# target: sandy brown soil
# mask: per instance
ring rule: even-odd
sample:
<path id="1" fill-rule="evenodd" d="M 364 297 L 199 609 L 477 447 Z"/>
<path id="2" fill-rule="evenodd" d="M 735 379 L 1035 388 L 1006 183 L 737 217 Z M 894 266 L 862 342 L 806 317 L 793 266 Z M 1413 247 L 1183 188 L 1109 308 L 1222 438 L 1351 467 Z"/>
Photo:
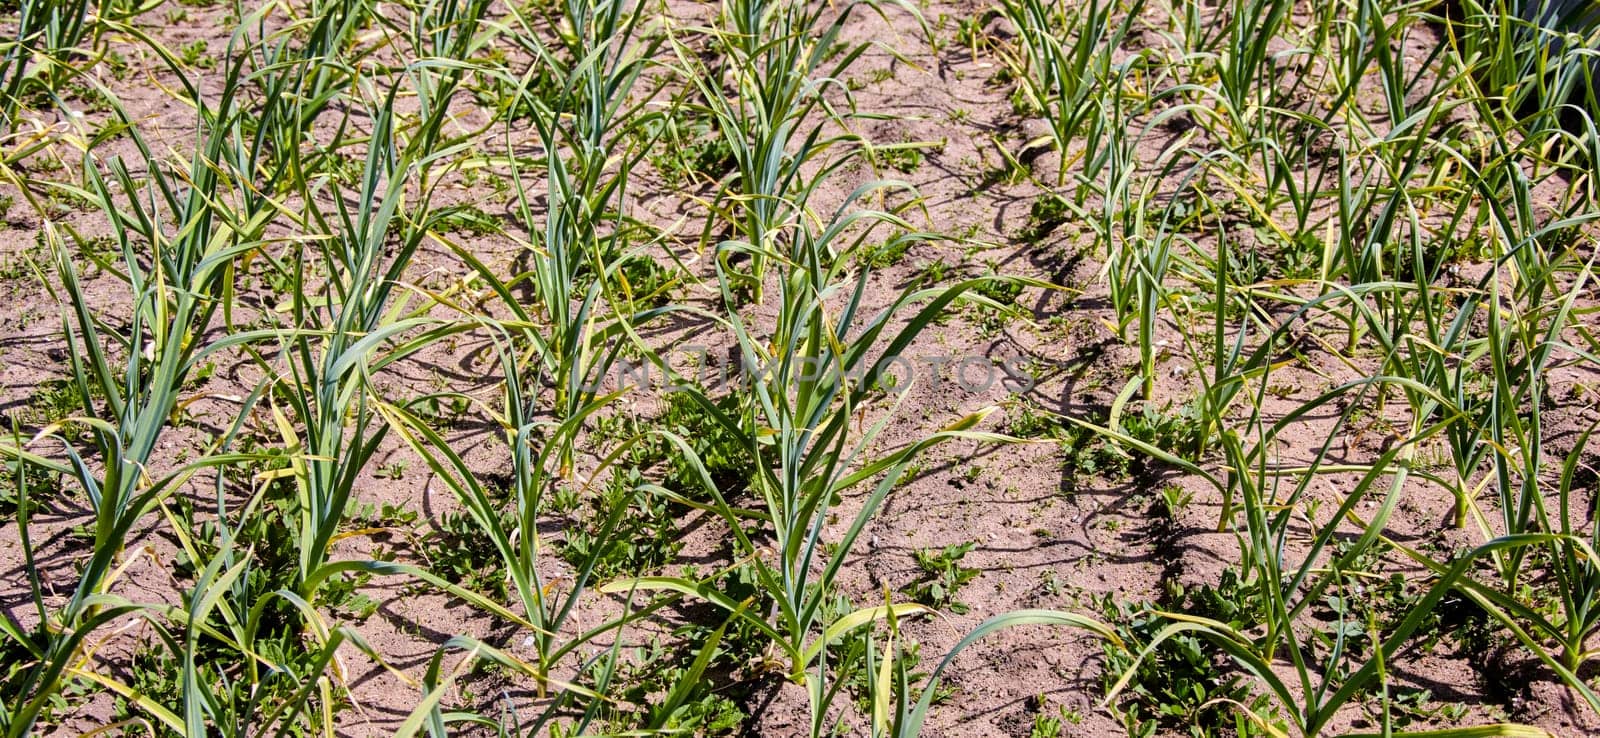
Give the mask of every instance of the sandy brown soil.
<path id="1" fill-rule="evenodd" d="M 1137 368 L 1138 354 L 1106 326 L 1114 320 L 1098 270 L 1102 256 L 1071 222 L 1043 235 L 1027 233 L 1038 186 L 993 180 L 1001 150 L 1019 152 L 1038 130 L 1014 113 L 994 60 L 953 44 L 932 50 L 906 12 L 889 8 L 888 20 L 859 12 L 847 34 L 891 46 L 911 64 L 879 48 L 851 70 L 856 107 L 883 119 L 855 121 L 855 132 L 877 142 L 935 141 L 913 171 L 880 173 L 912 184 L 923 197 L 915 225 L 961 238 L 920 244 L 875 276 L 865 302 L 880 307 L 936 260 L 956 274 L 1006 273 L 1046 280 L 1062 290 L 1027 289 L 1019 301 L 1031 314 L 995 329 L 977 311 L 962 312 L 919 338 L 908 356 L 1031 357 L 1039 382 L 1020 398 L 998 384 L 978 393 L 925 381 L 912 386 L 879 445 L 891 449 L 991 404 L 1007 408 L 989 424 L 1004 431 L 1024 402 L 1064 416 L 1103 413 Z M 982 570 L 957 596 L 970 610 L 906 622 L 904 635 L 918 643 L 927 669 L 983 619 L 1025 607 L 1098 612 L 1100 600 L 1160 604 L 1174 583 L 1190 589 L 1217 584 L 1242 556 L 1234 533 L 1217 531 L 1221 500 L 1203 481 L 1154 468 L 1123 476 L 1081 473 L 1068 450 L 1043 440 L 996 445 L 959 441 L 934 449 L 874 517 L 840 580 L 841 592 L 860 605 L 917 582 L 913 550 L 975 543 L 962 564 Z M 1032 626 L 999 632 L 961 654 L 948 676 L 953 695 L 933 710 L 928 736 L 1029 735 L 1036 715 L 1067 710 L 1080 717 L 1063 735 L 1113 735 L 1125 729 L 1100 703 L 1106 681 L 1100 643 L 1081 633 Z M 338 716 L 341 736 L 387 735 L 405 718 L 421 693 L 416 683 L 437 648 L 452 636 L 467 634 L 515 654 L 525 650 L 522 633 L 457 600 L 394 576 L 368 581 L 360 591 L 379 603 L 373 616 L 344 621 L 385 657 L 388 669 L 349 646 L 341 651 L 341 678 L 354 706 Z M 1454 724 L 1520 719 L 1564 735 L 1592 734 L 1600 725 L 1536 664 L 1508 653 L 1482 654 L 1450 642 L 1407 653 L 1391 667 L 1398 685 L 1431 691 L 1432 705 L 1464 705 Z M 23 416 L 43 388 L 67 375 L 59 303 L 23 265 L 35 263 L 38 220 L 18 204 L 0 235 L 10 307 L 0 312 L 0 407 Z M 414 453 L 391 435 L 358 486 L 359 504 L 403 507 L 420 513 L 415 523 L 353 536 L 336 547 L 336 558 L 367 558 L 378 550 L 426 566 L 425 541 L 459 505 Z M 397 365 L 381 377 L 382 391 L 398 396 L 447 386 L 493 404 L 499 394 L 483 337 L 468 335 Z M 116 592 L 141 602 L 175 602 L 187 585 L 171 573 L 180 547 L 162 516 L 153 514 L 130 542 Z M 49 499 L 31 523 L 39 574 L 54 598 L 71 589 L 84 544 L 72 531 L 88 519 L 84 501 L 71 494 Z M 206 396 L 162 442 L 177 456 L 234 421 L 239 398 L 261 381 L 260 370 L 236 354 L 195 392 Z M 644 172 L 633 194 L 637 215 L 676 232 L 662 247 L 693 257 L 711 274 L 696 245 L 708 187 L 676 189 Z M 189 141 L 190 111 L 152 84 L 166 72 L 106 81 L 150 138 L 181 151 Z M 1468 546 L 1477 534 L 1453 529 L 1449 497 L 1418 484 L 1391 523 L 1390 536 L 1409 545 Z M 802 691 L 768 678 L 748 701 L 745 735 L 803 734 L 807 711 Z M 691 564 L 706 572 L 726 563 L 725 530 L 713 516 L 691 512 L 681 518 L 682 548 L 664 573 Z M 14 521 L 0 522 L 0 607 L 29 624 L 25 567 Z M 1280 411 L 1360 373 L 1322 354 L 1311 368 L 1287 368 L 1273 378 L 1283 390 Z M 1184 402 L 1197 389 L 1178 325 L 1166 325 L 1156 398 Z M 215 55 L 227 45 L 221 9 L 188 8 L 185 22 L 151 25 L 160 39 L 175 46 L 203 39 Z M 509 461 L 492 424 L 462 423 L 450 437 L 482 475 L 504 474 Z M 453 699 L 485 709 L 538 703 L 532 685 L 502 676 L 476 676 Z M 685 320 L 663 320 L 644 329 L 660 349 L 692 343 L 727 349 L 733 341 L 714 327 Z M 408 274 L 416 283 L 445 288 L 468 274 L 449 249 L 430 242 Z M 1285 463 L 1311 456 L 1337 418 L 1309 418 L 1283 437 L 1277 458 Z M 457 234 L 480 259 L 497 269 L 512 270 L 520 247 L 511 238 Z M 63 715 L 58 734 L 79 734 L 110 718 L 112 700 L 101 692 Z M 632 645 L 670 636 L 674 625 L 706 614 L 686 605 L 622 634 Z M 445 190 L 441 199 L 475 203 L 496 217 L 514 214 L 503 193 L 462 183 Z M 571 625 L 575 632 L 623 612 L 623 599 L 590 593 Z M 817 205 L 824 210 L 876 174 L 857 164 L 826 184 Z M 98 655 L 109 670 L 122 674 L 142 628 L 129 624 Z M 88 279 L 88 295 L 111 316 L 126 304 L 122 284 L 103 274 Z M 987 3 L 937 0 L 921 8 L 929 21 L 973 18 Z M 1352 464 L 1381 452 L 1382 429 L 1339 441 Z M 1176 485 L 1193 497 L 1174 520 L 1154 512 L 1161 489 Z M 715 294 L 696 284 L 674 292 L 681 305 L 715 306 Z M 1370 703 L 1338 718 L 1339 728 L 1374 729 Z M 1574 428 L 1592 421 L 1593 391 L 1559 421 Z M 616 412 L 649 416 L 660 411 L 659 397 L 639 396 Z M 1595 377 L 1578 371 L 1551 379 L 1556 387 L 1591 388 Z M 562 542 L 579 519 L 553 515 L 548 539 Z M 861 500 L 847 495 L 828 534 L 836 537 Z M 64 215 L 87 234 L 104 227 L 91 212 Z M 1330 477 L 1311 493 L 1333 500 L 1340 494 Z M 710 7 L 674 3 L 672 13 L 708 15 Z M 211 492 L 198 485 L 181 493 L 202 506 Z M 1054 154 L 1035 160 L 1039 172 L 1054 168 Z M 548 576 L 571 575 L 551 556 Z M 270 311 L 269 295 L 251 303 Z"/>

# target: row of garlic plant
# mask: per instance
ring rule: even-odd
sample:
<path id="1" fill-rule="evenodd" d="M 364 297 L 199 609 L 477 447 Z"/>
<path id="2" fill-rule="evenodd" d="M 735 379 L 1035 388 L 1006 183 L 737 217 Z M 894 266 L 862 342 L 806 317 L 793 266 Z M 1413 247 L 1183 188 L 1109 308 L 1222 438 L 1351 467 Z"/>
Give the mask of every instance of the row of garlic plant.
<path id="1" fill-rule="evenodd" d="M 439 133 L 486 4 L 442 0 L 405 7 L 415 25 L 387 28 L 373 47 L 359 47 L 353 33 L 376 19 L 367 2 L 319 2 L 305 18 L 280 3 L 267 3 L 241 18 L 230 42 L 219 95 L 203 95 L 175 55 L 135 28 L 121 28 L 164 60 L 184 99 L 194 107 L 200 144 L 186 166 L 159 157 L 111 93 L 100 90 L 134 147 L 136 162 L 100 158 L 88 134 L 79 140 L 90 203 L 110 217 L 114 259 L 96 265 L 125 285 L 131 322 L 121 326 L 94 309 L 79 276 L 78 255 L 92 253 L 68 225 L 44 220 L 68 317 L 64 329 L 82 413 L 0 445 L 0 454 L 73 480 L 91 503 L 93 542 L 73 595 L 64 605 L 49 606 L 39 578 L 32 579 L 36 622 L 4 619 L 8 649 L 21 648 L 31 662 L 8 677 L 0 725 L 8 735 L 27 735 L 70 685 L 86 679 L 126 699 L 152 721 L 176 733 L 242 735 L 268 727 L 325 724 L 342 691 L 334 657 L 344 641 L 376 655 L 351 629 L 325 620 L 320 587 L 349 571 L 405 571 L 450 589 L 451 584 L 418 569 L 377 562 L 329 561 L 356 479 L 383 435 L 372 423 L 372 373 L 426 344 L 423 321 L 390 298 L 428 227 L 428 169 L 452 150 Z M 238 355 L 253 356 L 268 378 L 241 402 L 239 420 L 193 459 L 173 462 L 160 448 L 174 421 L 197 397 L 191 380 L 202 365 Z M 91 646 L 128 617 L 143 620 L 178 662 L 178 703 L 164 703 L 96 667 Z M 131 601 L 115 591 L 116 581 L 137 559 L 124 546 L 160 511 L 196 572 L 179 606 Z M 280 478 L 296 487 L 294 547 L 300 561 L 288 572 L 274 572 L 239 532 L 266 509 L 265 491 Z M 406 43 L 420 51 L 401 76 L 411 81 L 424 106 L 415 123 L 397 124 L 393 91 L 383 96 L 347 52 L 363 54 Z M 262 315 L 250 328 L 237 300 L 239 275 L 264 260 L 290 276 L 287 324 Z M 208 476 L 216 481 L 215 522 L 193 531 L 174 518 L 175 503 Z M 283 435 L 282 455 L 234 449 L 246 419 L 264 407 Z M 354 144 L 366 150 L 356 200 L 347 203 L 329 152 Z M 290 468 L 258 477 L 242 500 L 227 471 L 288 457 Z M 288 259 L 275 257 L 271 225 L 285 222 L 310 237 L 292 241 Z M 309 653 L 298 656 L 265 648 L 302 631 L 312 640 Z M 19 530 L 31 561 L 25 475 L 19 470 Z M 333 140 L 317 140 L 311 131 L 338 106 L 344 111 Z M 11 177 L 42 215 L 45 185 Z M 350 112 L 365 107 L 372 129 L 359 136 L 350 131 Z M 219 645 L 245 668 L 237 671 L 212 663 Z M 259 592 L 259 581 L 282 581 L 277 591 Z M 403 248 L 388 248 L 398 232 Z"/>
<path id="2" fill-rule="evenodd" d="M 1577 671 L 1593 655 L 1583 644 L 1599 624 L 1593 613 L 1595 522 L 1573 504 L 1590 433 L 1553 458 L 1542 417 L 1551 395 L 1547 371 L 1559 361 L 1594 362 L 1592 342 L 1578 321 L 1594 262 L 1576 247 L 1600 212 L 1586 172 L 1595 160 L 1594 19 L 1564 3 L 1463 4 L 1443 39 L 1422 32 L 1437 5 L 1359 1 L 1318 5 L 1288 52 L 1270 53 L 1296 4 L 1265 0 L 1210 7 L 1191 2 L 1166 3 L 1166 48 L 1118 49 L 1127 32 L 1094 17 L 1100 6 L 1002 4 L 1018 30 L 1012 74 L 1050 124 L 1063 166 L 1079 164 L 1076 211 L 1096 228 L 1119 322 L 1138 324 L 1139 371 L 1099 434 L 1208 482 L 1222 501 L 1220 527 L 1237 532 L 1244 549 L 1242 569 L 1263 595 L 1262 621 L 1222 622 L 1188 613 L 1156 613 L 1171 623 L 1136 653 L 1141 661 L 1172 637 L 1200 637 L 1250 675 L 1273 700 L 1275 715 L 1236 705 L 1262 731 L 1281 719 L 1302 735 L 1321 735 L 1340 711 L 1375 692 L 1383 729 L 1397 736 L 1386 669 L 1447 594 L 1468 597 L 1596 710 L 1600 703 Z M 1157 383 L 1158 334 L 1176 328 L 1201 385 L 1193 397 L 1203 429 L 1198 449 L 1157 448 L 1121 432 L 1117 415 L 1136 390 L 1152 399 Z M 1341 636 L 1329 648 L 1298 631 L 1300 621 L 1368 576 L 1374 554 L 1422 566 L 1434 574 L 1392 623 L 1366 623 L 1348 606 L 1330 614 L 1351 629 L 1368 631 L 1376 648 L 1361 650 Z M 1455 523 L 1478 529 L 1483 543 L 1452 560 L 1401 543 L 1389 527 L 1394 512 L 1413 495 L 1445 493 L 1455 501 Z M 1357 374 L 1286 411 L 1269 409 L 1268 394 L 1285 349 L 1306 336 Z M 1361 434 L 1356 414 L 1374 406 L 1396 425 L 1395 441 L 1366 459 L 1334 461 L 1339 439 Z M 1285 251 L 1313 247 L 1304 272 L 1256 267 L 1239 244 L 1246 232 L 1270 232 Z M 1336 418 L 1305 460 L 1281 461 L 1279 439 L 1322 414 Z M 1140 161 L 1139 138 L 1179 115 L 1193 122 L 1191 133 Z M 1015 623 L 1054 620 L 1116 639 L 1110 628 L 1079 616 L 1014 614 L 987 622 L 978 633 Z M 1073 149 L 1068 131 L 1105 135 L 1104 165 Z M 1575 182 L 1543 213 L 1532 189 L 1560 176 Z M 1525 585 L 1539 573 L 1552 577 L 1556 608 L 1540 608 Z M 1476 257 L 1488 265 L 1478 279 L 1453 285 L 1452 259 Z M 1482 725 L 1429 734 L 1512 735 L 1527 728 Z M 1356 95 L 1376 80 L 1383 94 L 1376 114 L 1363 111 Z M 1096 174 L 1100 214 L 1080 207 Z M 1109 690 L 1113 701 L 1134 676 L 1138 659 Z M 1434 469 L 1422 456 L 1443 447 L 1447 469 Z M 1321 499 L 1322 480 L 1340 480 L 1336 499 Z M 1291 103 L 1301 89 L 1321 104 L 1308 109 Z M 1427 41 L 1422 57 L 1407 55 L 1404 43 Z M 1119 4 L 1130 20 L 1143 3 Z"/>

